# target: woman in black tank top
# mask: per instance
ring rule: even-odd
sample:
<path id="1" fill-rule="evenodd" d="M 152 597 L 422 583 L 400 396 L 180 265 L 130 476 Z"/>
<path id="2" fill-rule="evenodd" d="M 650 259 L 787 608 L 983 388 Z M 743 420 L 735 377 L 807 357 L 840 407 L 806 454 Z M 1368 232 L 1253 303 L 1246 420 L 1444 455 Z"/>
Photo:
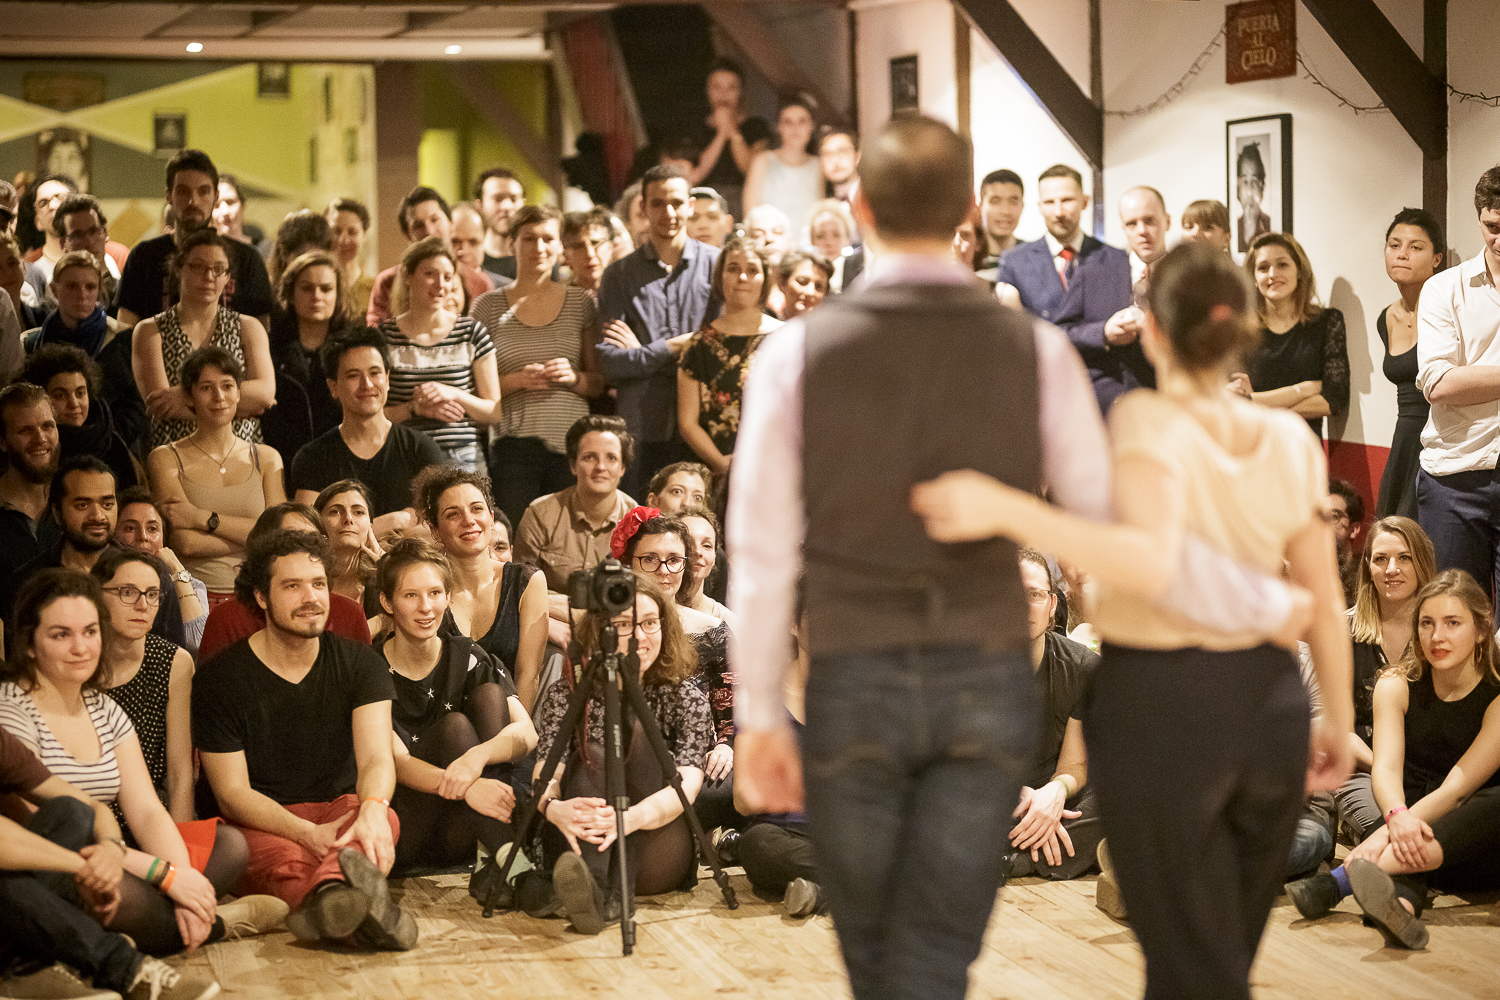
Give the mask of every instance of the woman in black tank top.
<path id="1" fill-rule="evenodd" d="M 1428 934 L 1420 919 L 1429 882 L 1448 888 L 1479 889 L 1500 886 L 1500 686 L 1490 600 L 1466 572 L 1448 569 L 1421 589 L 1413 622 L 1414 640 L 1400 663 L 1383 671 L 1374 694 L 1373 788 L 1386 822 L 1349 855 L 1343 867 L 1296 884 L 1292 896 L 1304 917 L 1319 917 L 1351 891 L 1391 944 L 1420 949 L 1427 943 Z"/>

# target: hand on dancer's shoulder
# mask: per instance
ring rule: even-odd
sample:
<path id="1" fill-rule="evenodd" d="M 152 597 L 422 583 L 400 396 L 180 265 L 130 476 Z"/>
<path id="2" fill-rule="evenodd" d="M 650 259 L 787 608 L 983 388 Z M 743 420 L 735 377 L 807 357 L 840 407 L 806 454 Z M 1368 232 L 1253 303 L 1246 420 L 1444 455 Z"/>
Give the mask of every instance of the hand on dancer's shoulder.
<path id="1" fill-rule="evenodd" d="M 995 537 L 1001 530 L 1018 499 L 1026 499 L 1027 495 L 1003 484 L 991 476 L 969 469 L 948 472 L 912 487 L 911 508 L 924 522 L 928 535 L 936 541 L 945 543 L 975 541 Z"/>
<path id="2" fill-rule="evenodd" d="M 734 748 L 734 768 L 735 798 L 754 814 L 803 811 L 803 779 L 800 753 L 795 736 L 788 725 L 768 730 L 741 729 L 737 732 Z"/>

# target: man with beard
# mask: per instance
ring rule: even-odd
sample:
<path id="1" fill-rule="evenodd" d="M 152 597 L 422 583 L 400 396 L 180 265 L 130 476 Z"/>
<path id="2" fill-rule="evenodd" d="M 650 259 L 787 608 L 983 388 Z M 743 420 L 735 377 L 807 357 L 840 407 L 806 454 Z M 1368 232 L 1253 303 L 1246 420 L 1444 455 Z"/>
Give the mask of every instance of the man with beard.
<path id="1" fill-rule="evenodd" d="M 171 306 L 178 298 L 178 284 L 168 276 L 168 262 L 176 251 L 178 240 L 212 223 L 212 212 L 217 198 L 219 174 L 210 157 L 199 149 L 182 150 L 169 161 L 166 172 L 166 197 L 175 219 L 174 232 L 140 242 L 130 252 L 121 275 L 115 303 L 119 321 L 133 328 L 140 320 L 149 318 Z M 263 259 L 250 244 L 231 239 L 228 250 L 230 275 L 221 303 L 236 312 L 258 318 L 267 328 L 274 298 Z"/>
<path id="2" fill-rule="evenodd" d="M 116 478 L 108 465 L 94 455 L 78 455 L 57 464 L 55 457 L 51 461 L 57 472 L 49 477 L 48 494 L 50 513 L 62 535 L 0 581 L 0 614 L 9 628 L 16 594 L 23 582 L 39 570 L 61 566 L 87 575 L 106 550 L 120 548 L 112 539 L 117 521 Z M 152 633 L 180 646 L 186 645 L 181 610 L 172 581 L 164 567 L 159 565 L 161 600 Z M 51 440 L 54 456 L 57 450 L 57 429 L 48 406 L 46 426 L 38 434 Z M 40 463 L 39 448 L 26 453 L 29 461 Z"/>
<path id="3" fill-rule="evenodd" d="M 296 909 L 287 925 L 301 940 L 342 940 L 365 949 L 408 950 L 416 943 L 416 924 L 389 899 L 385 877 L 393 863 L 399 821 L 388 805 L 395 786 L 391 712 L 394 690 L 386 664 L 371 648 L 325 631 L 330 606 L 326 540 L 311 532 L 275 531 L 252 542 L 236 583 L 237 599 L 265 611 L 265 627 L 220 653 L 195 679 L 192 702 L 194 742 L 202 752 L 203 769 L 226 819 L 242 829 L 251 857 L 241 883 L 243 891 L 274 894 Z"/>
<path id="4" fill-rule="evenodd" d="M 0 571 L 6 579 L 13 577 L 15 569 L 53 545 L 59 534 L 56 522 L 46 517 L 48 488 L 57 469 L 60 451 L 57 423 L 45 389 L 19 381 L 0 390 L 0 450 L 7 458 L 6 470 L 0 476 Z"/>

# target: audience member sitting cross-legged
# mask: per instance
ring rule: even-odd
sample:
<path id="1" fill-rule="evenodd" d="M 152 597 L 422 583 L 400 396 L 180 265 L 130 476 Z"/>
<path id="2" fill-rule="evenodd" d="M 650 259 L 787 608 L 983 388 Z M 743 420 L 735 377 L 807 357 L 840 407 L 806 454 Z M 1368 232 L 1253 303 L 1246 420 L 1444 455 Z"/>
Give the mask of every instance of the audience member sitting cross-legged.
<path id="1" fill-rule="evenodd" d="M 1375 686 L 1373 787 L 1385 821 L 1331 873 L 1317 875 L 1287 887 L 1297 910 L 1308 919 L 1320 918 L 1352 892 L 1367 917 L 1380 929 L 1391 946 L 1424 948 L 1429 935 L 1421 919 L 1429 882 L 1448 889 L 1491 889 L 1500 884 L 1500 707 L 1500 684 L 1490 600 L 1462 569 L 1438 573 L 1417 595 L 1413 641 L 1400 663 L 1384 670 Z"/>
<path id="2" fill-rule="evenodd" d="M 417 925 L 390 898 L 385 878 L 393 864 L 400 823 L 389 802 L 395 786 L 391 706 L 395 694 L 387 665 L 372 649 L 325 631 L 329 615 L 328 548 L 320 535 L 279 530 L 253 540 L 236 585 L 241 602 L 257 604 L 265 614 L 265 627 L 222 653 L 198 678 L 193 691 L 193 730 L 206 776 L 225 818 L 243 830 L 251 853 L 241 885 L 274 895 L 296 909 L 286 923 L 300 940 L 346 940 L 367 948 L 406 950 L 416 945 Z"/>
<path id="3" fill-rule="evenodd" d="M 453 588 L 453 571 L 444 553 L 425 539 L 407 538 L 398 541 L 381 560 L 378 575 L 379 600 L 394 629 L 376 648 L 389 665 L 395 690 L 393 717 L 397 739 L 393 745 L 398 782 L 392 805 L 402 819 L 403 836 L 396 849 L 396 872 L 473 863 L 476 840 L 493 856 L 513 838 L 509 820 L 516 799 L 510 783 L 512 767 L 536 746 L 536 733 L 508 672 L 477 643 L 461 635 L 440 633 Z"/>
<path id="4" fill-rule="evenodd" d="M 274 926 L 286 914 L 274 901 L 246 898 L 229 914 L 220 914 L 216 898 L 236 884 L 246 865 L 245 843 L 235 830 L 212 823 L 177 825 L 158 797 L 131 718 L 106 692 L 111 664 L 101 657 L 111 610 L 97 580 L 69 569 L 44 570 L 24 584 L 17 598 L 11 656 L 0 689 L 0 725 L 16 737 L 54 774 L 98 801 L 114 806 L 131 841 L 139 846 L 126 852 L 119 908 L 107 925 L 132 937 L 143 951 L 157 955 L 171 954 L 222 939 L 230 922 L 257 932 Z M 140 603 L 151 590 L 161 593 L 155 568 L 137 563 L 142 572 L 128 577 Z M 142 629 L 126 626 L 144 637 L 152 624 L 147 619 Z"/>

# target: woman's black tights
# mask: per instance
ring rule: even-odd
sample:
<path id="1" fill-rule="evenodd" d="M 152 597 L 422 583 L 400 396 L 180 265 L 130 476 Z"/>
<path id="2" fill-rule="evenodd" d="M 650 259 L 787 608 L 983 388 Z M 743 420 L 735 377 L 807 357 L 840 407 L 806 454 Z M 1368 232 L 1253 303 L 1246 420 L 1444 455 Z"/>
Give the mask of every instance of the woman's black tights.
<path id="1" fill-rule="evenodd" d="M 401 835 L 396 846 L 395 873 L 417 868 L 445 868 L 474 863 L 476 843 L 482 843 L 492 854 L 513 838 L 510 824 L 474 811 L 463 799 L 453 800 L 398 784 L 391 802 L 401 821 Z M 427 729 L 416 734 L 409 749 L 413 756 L 442 769 L 447 767 L 467 751 L 495 737 L 510 721 L 507 699 L 498 684 L 489 683 L 474 689 L 460 711 L 449 712 Z M 511 763 L 486 765 L 481 776 L 510 784 Z"/>
<path id="2" fill-rule="evenodd" d="M 109 930 L 129 935 L 142 952 L 156 956 L 176 954 L 185 948 L 176 920 L 175 905 L 171 898 L 145 881 L 127 872 L 121 882 L 120 890 L 121 900 L 116 916 L 109 926 Z M 248 850 L 243 833 L 228 824 L 220 823 L 217 827 L 213 849 L 204 872 L 217 894 L 223 896 L 240 879 L 248 860 Z M 223 939 L 226 930 L 222 921 L 216 918 L 205 944 Z"/>

